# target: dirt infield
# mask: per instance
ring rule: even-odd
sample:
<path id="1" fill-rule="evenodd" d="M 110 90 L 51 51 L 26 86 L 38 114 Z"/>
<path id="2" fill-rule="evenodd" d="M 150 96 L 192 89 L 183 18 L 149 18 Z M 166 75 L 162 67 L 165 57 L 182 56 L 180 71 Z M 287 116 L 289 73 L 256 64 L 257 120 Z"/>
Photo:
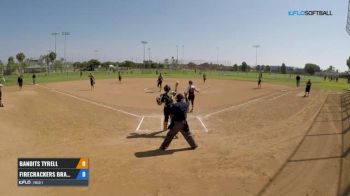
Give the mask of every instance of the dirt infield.
<path id="1" fill-rule="evenodd" d="M 182 136 L 171 144 L 168 151 L 162 152 L 157 150 L 166 132 L 160 132 L 162 117 L 162 108 L 155 103 L 155 97 L 159 95 L 155 79 L 128 79 L 119 84 L 114 80 L 97 80 L 95 90 L 91 93 L 88 81 L 65 82 L 33 86 L 27 86 L 21 91 L 14 87 L 4 88 L 4 96 L 5 108 L 0 109 L 0 172 L 3 180 L 0 184 L 0 190 L 5 195 L 71 194 L 104 195 L 273 195 L 318 195 L 322 193 L 334 196 L 338 191 L 340 160 L 323 158 L 340 156 L 342 144 L 340 135 L 326 135 L 342 132 L 342 114 L 328 112 L 333 108 L 340 110 L 340 95 L 331 95 L 327 92 L 313 90 L 310 97 L 302 98 L 303 90 L 278 85 L 264 84 L 262 89 L 256 89 L 256 83 L 230 80 L 209 80 L 205 85 L 199 80 L 193 83 L 202 91 L 196 96 L 195 111 L 189 115 L 189 123 L 199 145 L 197 150 L 190 150 Z M 90 181 L 88 187 L 30 187 L 22 188 L 16 186 L 17 157 L 90 157 Z M 180 78 L 180 93 L 185 89 L 187 80 Z M 168 79 L 165 83 L 174 86 L 176 79 Z"/>

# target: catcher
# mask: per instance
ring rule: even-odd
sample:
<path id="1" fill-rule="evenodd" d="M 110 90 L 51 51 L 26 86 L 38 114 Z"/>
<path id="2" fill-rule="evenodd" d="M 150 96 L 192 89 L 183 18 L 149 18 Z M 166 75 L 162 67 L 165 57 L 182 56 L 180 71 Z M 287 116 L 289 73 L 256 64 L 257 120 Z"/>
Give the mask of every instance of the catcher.
<path id="1" fill-rule="evenodd" d="M 163 109 L 164 116 L 163 131 L 166 131 L 168 129 L 168 125 L 170 114 L 170 109 L 172 106 L 173 102 L 172 95 L 174 93 L 170 93 L 171 88 L 170 87 L 169 85 L 165 85 L 164 88 L 164 93 L 160 95 L 160 96 L 156 98 L 157 104 L 160 105 L 163 103 L 164 103 L 164 111 Z"/>

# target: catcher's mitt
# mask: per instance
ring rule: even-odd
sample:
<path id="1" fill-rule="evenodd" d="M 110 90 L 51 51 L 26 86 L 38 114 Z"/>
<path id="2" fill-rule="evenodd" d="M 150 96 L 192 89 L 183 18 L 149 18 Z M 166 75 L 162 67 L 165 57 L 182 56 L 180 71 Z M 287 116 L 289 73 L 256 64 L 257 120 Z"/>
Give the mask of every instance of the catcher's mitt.
<path id="1" fill-rule="evenodd" d="M 161 99 L 161 97 L 157 97 L 156 100 L 157 104 L 160 105 L 162 104 Z"/>
<path id="2" fill-rule="evenodd" d="M 169 94 L 171 94 L 171 96 L 175 97 L 177 93 L 175 92 L 177 91 L 173 91 Z"/>

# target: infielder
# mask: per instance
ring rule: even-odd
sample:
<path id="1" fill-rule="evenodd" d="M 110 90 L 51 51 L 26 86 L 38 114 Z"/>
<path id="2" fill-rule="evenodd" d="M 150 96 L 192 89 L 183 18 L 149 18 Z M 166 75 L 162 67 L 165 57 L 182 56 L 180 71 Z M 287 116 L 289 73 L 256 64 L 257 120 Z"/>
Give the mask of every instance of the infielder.
<path id="1" fill-rule="evenodd" d="M 159 92 L 161 92 L 163 79 L 162 74 L 160 73 L 157 80 L 157 87 L 159 87 Z"/>
<path id="2" fill-rule="evenodd" d="M 89 77 L 91 87 L 91 91 L 95 90 L 94 89 L 95 81 L 95 79 L 91 72 L 90 72 L 88 77 Z"/>
<path id="3" fill-rule="evenodd" d="M 193 84 L 193 83 L 190 79 L 189 84 L 189 85 L 186 90 L 186 100 L 188 103 L 188 105 L 191 104 L 191 108 L 190 112 L 193 112 L 194 105 L 195 93 L 195 92 L 199 92 L 198 88 L 197 90 L 196 88 Z"/>
<path id="4" fill-rule="evenodd" d="M 310 96 L 309 95 L 311 89 L 311 85 L 312 85 L 310 78 L 306 84 L 305 92 L 304 97 Z"/>
<path id="5" fill-rule="evenodd" d="M 262 77 L 262 73 L 260 70 L 258 77 L 258 88 L 261 88 Z"/>

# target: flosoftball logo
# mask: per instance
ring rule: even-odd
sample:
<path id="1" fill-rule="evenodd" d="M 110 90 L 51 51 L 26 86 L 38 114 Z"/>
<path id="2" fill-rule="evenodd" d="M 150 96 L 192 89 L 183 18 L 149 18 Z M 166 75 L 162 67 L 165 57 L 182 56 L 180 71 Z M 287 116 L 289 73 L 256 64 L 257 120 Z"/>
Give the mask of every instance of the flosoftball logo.
<path id="1" fill-rule="evenodd" d="M 332 11 L 328 10 L 329 11 L 322 10 L 314 11 L 304 10 L 306 11 L 300 10 L 290 10 L 289 12 L 288 10 L 288 15 L 291 16 L 333 16 Z"/>

